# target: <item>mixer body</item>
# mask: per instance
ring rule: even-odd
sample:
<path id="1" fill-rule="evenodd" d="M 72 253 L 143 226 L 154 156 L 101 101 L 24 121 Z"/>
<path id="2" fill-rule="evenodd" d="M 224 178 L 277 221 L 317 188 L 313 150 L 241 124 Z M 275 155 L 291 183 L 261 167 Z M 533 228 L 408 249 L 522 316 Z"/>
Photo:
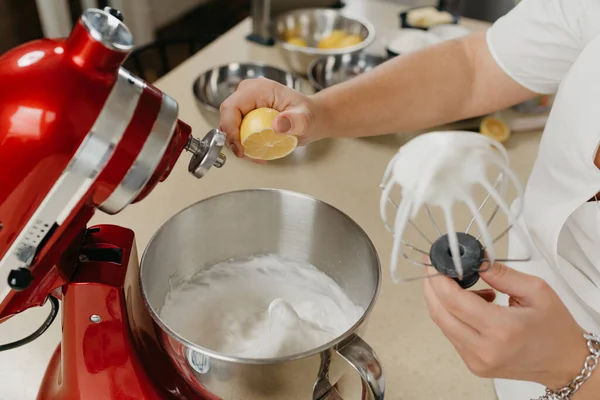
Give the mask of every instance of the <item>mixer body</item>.
<path id="1" fill-rule="evenodd" d="M 152 319 L 147 311 L 139 290 L 139 265 L 133 231 L 110 224 L 89 228 L 75 250 L 80 254 L 72 279 L 63 289 L 63 340 L 54 353 L 40 388 L 38 400 L 95 400 L 99 399 L 122 400 L 155 400 L 194 399 L 212 400 L 217 398 L 205 392 L 201 386 L 192 389 L 176 369 L 163 348 Z M 73 269 L 69 265 L 61 268 Z"/>
<path id="2" fill-rule="evenodd" d="M 222 144 L 213 137 L 209 147 L 192 138 L 190 127 L 178 119 L 178 104 L 174 99 L 123 69 L 121 64 L 133 48 L 132 34 L 112 10 L 89 9 L 83 14 L 68 38 L 55 40 L 46 39 L 28 43 L 3 54 L 0 61 L 0 321 L 28 308 L 41 305 L 51 293 L 56 297 L 61 298 L 60 288 L 69 282 L 74 270 L 77 253 L 69 250 L 83 233 L 96 208 L 112 214 L 142 199 L 161 181 L 166 179 L 183 150 L 193 146 L 196 160 L 206 161 L 205 154 L 210 153 L 209 165 L 202 165 L 204 171 L 217 160 Z"/>

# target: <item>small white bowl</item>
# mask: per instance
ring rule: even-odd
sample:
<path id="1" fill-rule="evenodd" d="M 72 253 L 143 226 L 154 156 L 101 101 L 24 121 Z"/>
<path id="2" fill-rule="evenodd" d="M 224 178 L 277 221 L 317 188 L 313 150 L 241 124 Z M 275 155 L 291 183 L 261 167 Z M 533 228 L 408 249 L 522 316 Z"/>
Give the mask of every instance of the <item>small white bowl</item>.
<path id="1" fill-rule="evenodd" d="M 471 30 L 463 26 L 454 24 L 444 24 L 430 28 L 428 32 L 435 35 L 442 41 L 450 40 L 462 37 L 467 35 L 471 33 Z"/>
<path id="2" fill-rule="evenodd" d="M 388 55 L 392 56 L 409 53 L 411 52 L 420 50 L 426 47 L 440 42 L 440 38 L 436 35 L 431 33 L 432 32 L 418 29 L 404 28 L 397 33 L 392 40 L 388 41 L 387 48 Z"/>

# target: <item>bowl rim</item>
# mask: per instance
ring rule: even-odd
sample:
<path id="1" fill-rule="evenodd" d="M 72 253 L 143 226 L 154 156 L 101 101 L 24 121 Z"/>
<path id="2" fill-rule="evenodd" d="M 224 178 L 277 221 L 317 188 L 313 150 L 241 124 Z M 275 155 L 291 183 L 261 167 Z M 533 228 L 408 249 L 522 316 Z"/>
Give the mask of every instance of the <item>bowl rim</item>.
<path id="1" fill-rule="evenodd" d="M 258 62 L 248 62 L 242 61 L 238 62 L 234 62 L 224 63 L 204 70 L 199 74 L 197 75 L 192 84 L 192 93 L 197 104 L 208 110 L 216 113 L 220 113 L 220 109 L 212 105 L 201 100 L 198 94 L 198 84 L 201 78 L 211 72 L 235 64 L 242 66 L 252 66 L 264 68 L 268 68 L 282 72 L 290 75 L 294 78 L 299 81 L 303 79 L 299 73 L 278 67 L 268 63 Z M 248 80 L 252 78 L 244 78 Z"/>
<path id="2" fill-rule="evenodd" d="M 187 349 L 191 349 L 197 352 L 222 361 L 239 364 L 262 365 L 281 363 L 309 357 L 320 353 L 346 341 L 355 334 L 371 314 L 380 294 L 382 283 L 382 272 L 381 261 L 376 247 L 371 238 L 360 224 L 343 211 L 329 203 L 307 194 L 289 190 L 273 188 L 257 188 L 255 189 L 243 189 L 224 192 L 207 197 L 184 208 L 165 221 L 161 225 L 153 234 L 146 245 L 140 259 L 139 266 L 138 282 L 142 299 L 146 309 L 154 321 L 164 333 L 181 344 Z M 247 193 L 256 192 L 281 193 L 288 196 L 298 197 L 324 205 L 356 227 L 358 233 L 362 234 L 365 239 L 366 243 L 374 257 L 376 278 L 375 286 L 372 299 L 360 318 L 342 334 L 330 341 L 314 349 L 288 356 L 272 358 L 249 358 L 228 356 L 195 344 L 177 333 L 167 325 L 149 303 L 142 279 L 144 268 L 144 263 L 148 249 L 155 239 L 162 231 L 168 223 L 178 216 L 204 202 L 213 201 L 221 197 L 238 193 Z"/>
<path id="3" fill-rule="evenodd" d="M 367 30 L 367 36 L 363 41 L 356 45 L 339 49 L 330 49 L 326 50 L 313 47 L 304 47 L 291 44 L 281 39 L 273 28 L 273 36 L 275 41 L 278 45 L 286 50 L 299 52 L 303 54 L 325 56 L 340 55 L 357 52 L 365 49 L 371 45 L 375 39 L 376 33 L 374 25 L 365 18 L 355 16 L 342 10 L 331 9 L 327 8 L 299 8 L 281 14 L 274 18 L 272 26 L 276 26 L 279 21 L 289 16 L 303 12 L 311 12 L 320 11 L 332 14 L 336 14 L 359 23 L 363 25 Z"/>
<path id="4" fill-rule="evenodd" d="M 307 70 L 307 76 L 313 88 L 317 91 L 324 90 L 334 85 L 324 87 L 318 82 L 314 76 L 313 72 L 316 66 L 321 63 L 329 59 L 335 59 L 344 57 L 348 56 L 353 57 L 362 57 L 374 59 L 380 61 L 378 65 L 379 65 L 389 60 L 389 57 L 385 57 L 380 55 L 372 54 L 364 52 L 359 53 L 350 53 L 334 55 L 324 56 L 314 59 L 310 64 Z"/>

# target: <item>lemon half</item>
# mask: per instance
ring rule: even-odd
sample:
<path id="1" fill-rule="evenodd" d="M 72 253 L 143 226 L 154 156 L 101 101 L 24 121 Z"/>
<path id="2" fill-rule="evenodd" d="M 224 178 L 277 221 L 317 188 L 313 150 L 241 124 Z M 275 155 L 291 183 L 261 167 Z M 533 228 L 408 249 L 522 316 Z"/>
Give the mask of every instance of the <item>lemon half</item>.
<path id="1" fill-rule="evenodd" d="M 320 40 L 318 44 L 318 48 L 323 49 L 334 49 L 339 47 L 339 43 L 348 35 L 344 30 L 334 30 L 327 36 Z"/>
<path id="2" fill-rule="evenodd" d="M 240 141 L 244 149 L 245 155 L 254 159 L 267 161 L 282 158 L 290 154 L 297 147 L 298 141 L 297 137 L 291 135 L 275 133 L 273 129 L 273 121 L 279 113 L 278 111 L 270 108 L 259 108 L 250 112 L 244 116 L 240 129 Z"/>
<path id="3" fill-rule="evenodd" d="M 286 42 L 292 45 L 303 47 L 307 47 L 307 43 L 303 38 L 297 37 L 293 37 L 289 39 Z"/>
<path id="4" fill-rule="evenodd" d="M 361 36 L 357 35 L 348 35 L 341 40 L 338 45 L 341 48 L 354 46 L 360 44 L 363 40 Z"/>
<path id="5" fill-rule="evenodd" d="M 480 133 L 486 136 L 496 140 L 501 143 L 506 142 L 510 138 L 511 132 L 510 128 L 505 122 L 498 118 L 494 117 L 487 117 L 482 120 L 480 127 Z"/>

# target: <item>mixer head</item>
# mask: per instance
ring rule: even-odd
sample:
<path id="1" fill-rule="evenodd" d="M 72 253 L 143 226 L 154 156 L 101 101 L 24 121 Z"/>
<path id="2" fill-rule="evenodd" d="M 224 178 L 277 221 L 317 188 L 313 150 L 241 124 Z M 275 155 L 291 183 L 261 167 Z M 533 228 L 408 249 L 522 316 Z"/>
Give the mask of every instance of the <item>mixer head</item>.
<path id="1" fill-rule="evenodd" d="M 382 220 L 394 237 L 391 261 L 392 277 L 395 282 L 407 281 L 440 275 L 452 277 L 464 288 L 472 287 L 479 279 L 479 273 L 495 262 L 527 261 L 531 257 L 527 239 L 517 222 L 523 207 L 523 189 L 514 173 L 510 168 L 508 154 L 501 144 L 480 134 L 471 132 L 449 131 L 419 135 L 404 145 L 389 163 L 383 176 L 380 210 Z M 497 256 L 496 244 L 504 238 L 510 229 L 514 229 L 527 249 L 526 254 L 515 259 L 508 259 Z M 413 265 L 435 268 L 436 274 L 410 273 L 398 277 L 400 256 Z M 510 188 L 517 195 L 512 209 L 507 202 Z M 390 211 L 396 213 L 392 223 L 389 217 Z M 498 220 L 502 214 L 507 221 Z"/>
<path id="2" fill-rule="evenodd" d="M 146 197 L 155 186 L 167 178 L 183 150 L 193 153 L 188 170 L 199 179 L 213 166 L 220 167 L 226 162 L 221 150 L 225 142 L 224 133 L 214 129 L 202 140 L 191 137 L 191 127 L 178 119 L 178 103 L 171 97 L 125 70 L 121 65 L 134 47 L 132 36 L 118 11 L 108 8 L 86 10 L 66 39 L 46 39 L 27 43 L 0 56 L 0 195 L 0 319 L 44 302 L 49 293 L 68 282 L 73 271 L 59 265 L 76 265 L 57 261 L 71 256 L 66 250 L 79 239 L 96 208 L 112 215 Z"/>

